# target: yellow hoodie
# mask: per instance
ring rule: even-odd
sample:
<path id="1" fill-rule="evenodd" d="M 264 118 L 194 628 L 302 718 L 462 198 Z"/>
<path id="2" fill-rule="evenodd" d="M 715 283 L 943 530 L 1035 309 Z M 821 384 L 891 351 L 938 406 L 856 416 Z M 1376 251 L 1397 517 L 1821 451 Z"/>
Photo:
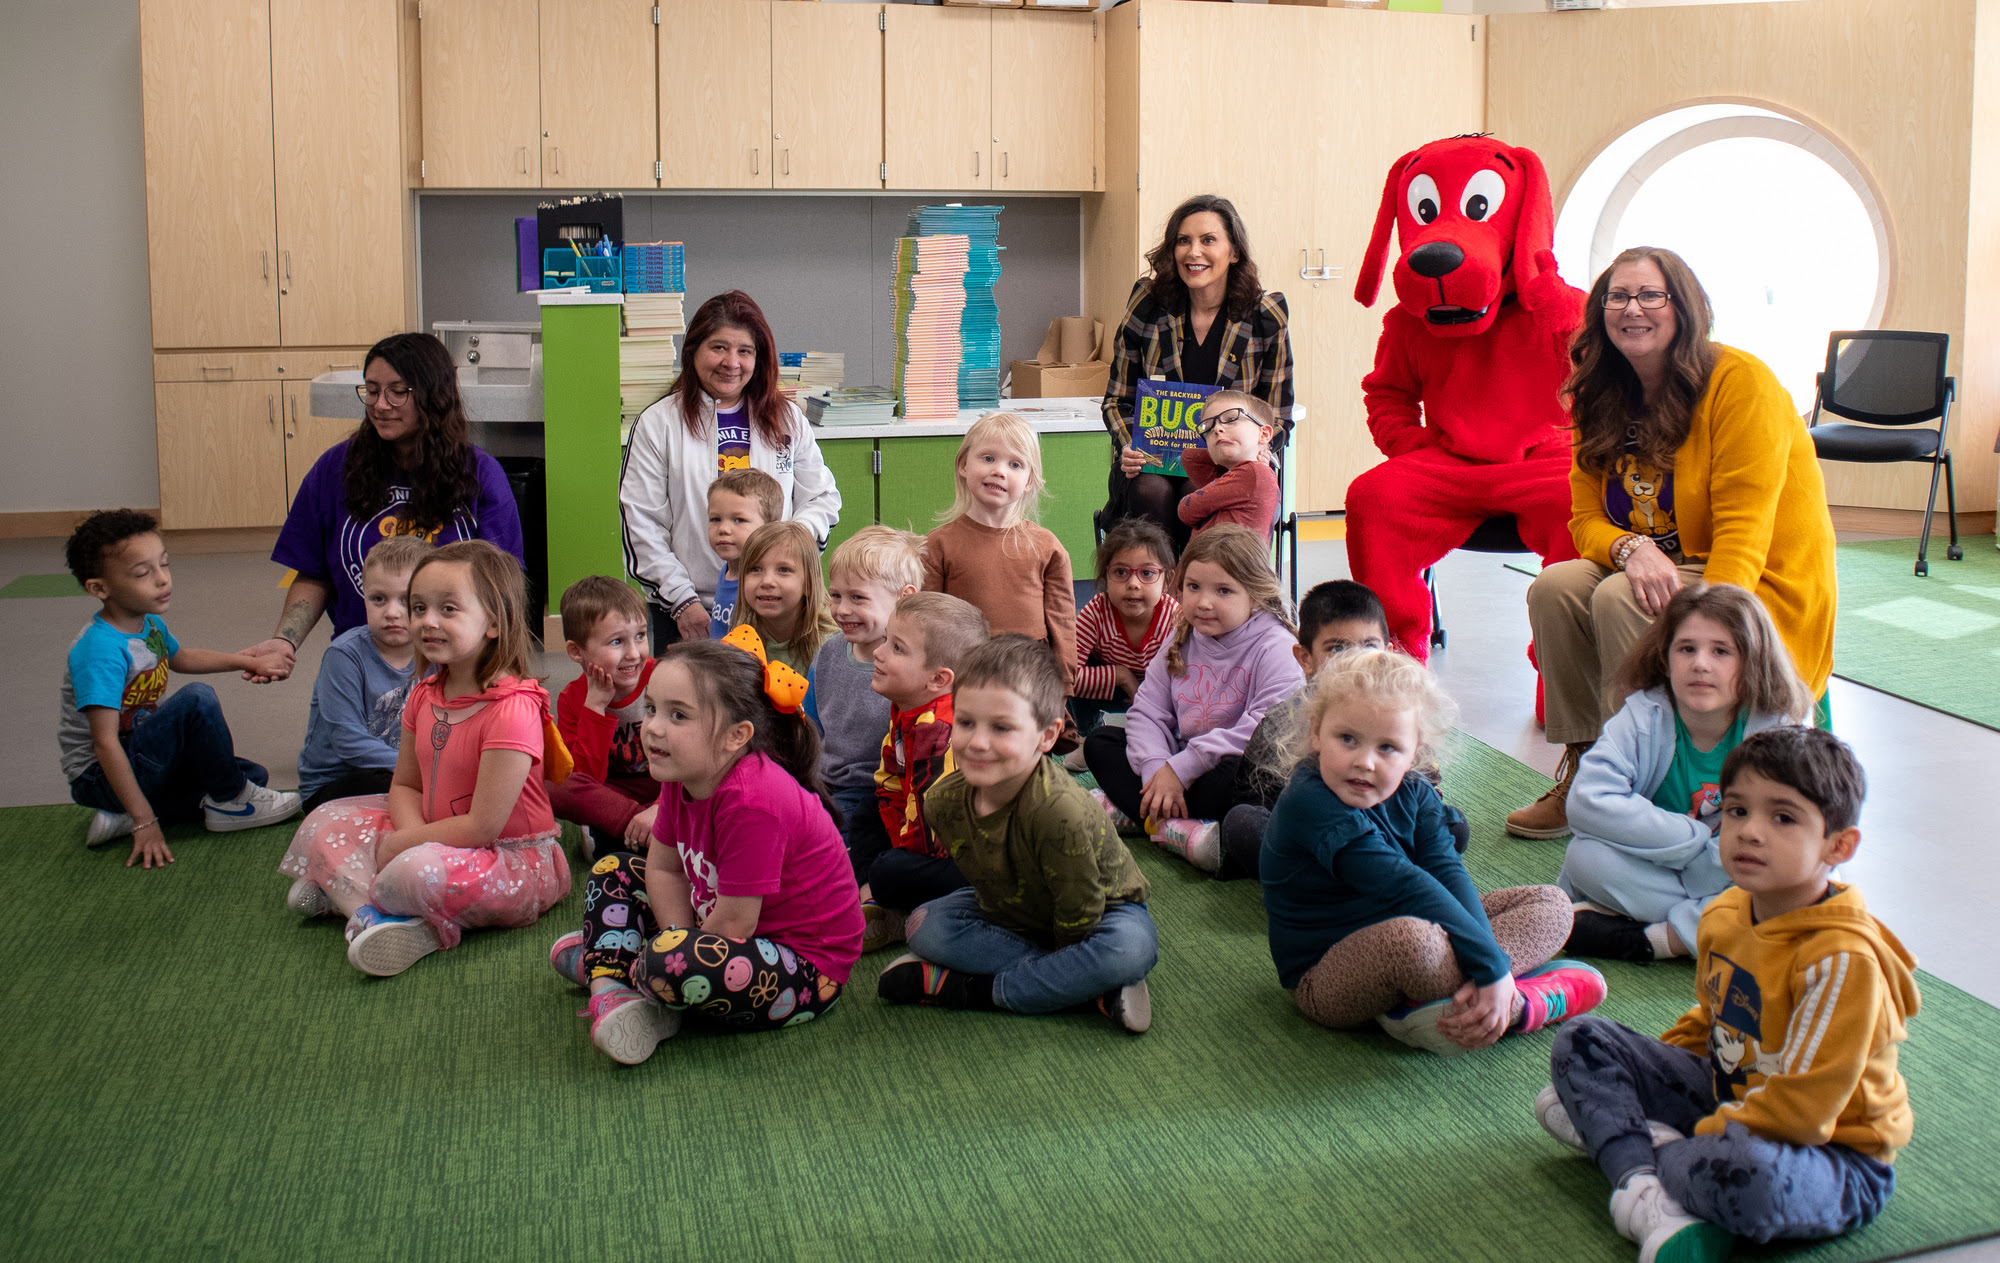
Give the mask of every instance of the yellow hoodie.
<path id="1" fill-rule="evenodd" d="M 1833 884 L 1828 899 L 1757 924 L 1748 892 L 1733 887 L 1716 898 L 1701 918 L 1698 935 L 1697 1003 L 1662 1039 L 1709 1058 L 1720 1107 L 1696 1126 L 1696 1135 L 1717 1135 L 1732 1120 L 1767 1138 L 1800 1145 L 1840 1143 L 1888 1163 L 1911 1138 L 1913 1121 L 1896 1046 L 1906 1038 L 1906 1021 L 1920 1009 L 1914 958 L 1887 928 L 1867 912 L 1857 889 Z"/>

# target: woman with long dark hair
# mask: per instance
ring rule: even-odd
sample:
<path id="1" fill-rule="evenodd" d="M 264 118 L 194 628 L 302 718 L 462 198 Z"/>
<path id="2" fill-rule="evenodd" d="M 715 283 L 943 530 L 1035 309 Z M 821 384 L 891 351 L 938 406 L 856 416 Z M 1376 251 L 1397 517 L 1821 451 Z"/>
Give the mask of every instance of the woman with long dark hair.
<path id="1" fill-rule="evenodd" d="M 1669 250 L 1643 246 L 1623 252 L 1595 282 L 1570 352 L 1572 372 L 1563 389 L 1574 430 L 1571 529 L 1581 558 L 1545 567 L 1527 594 L 1535 648 L 1545 687 L 1547 739 L 1567 747 L 1552 791 L 1507 818 L 1509 833 L 1547 839 L 1569 834 L 1565 800 L 1579 761 L 1624 699 L 1618 676 L 1633 646 L 1684 583 L 1733 584 L 1756 594 L 1770 615 L 1801 678 L 1815 697 L 1823 696 L 1831 670 L 1835 604 L 1835 538 L 1814 446 L 1789 394 L 1762 361 L 1713 340 L 1709 298 L 1686 262 Z"/>
<path id="2" fill-rule="evenodd" d="M 401 333 L 382 339 L 367 351 L 359 393 L 365 417 L 352 436 L 324 452 L 301 483 L 271 558 L 295 571 L 274 636 L 260 646 L 292 656 L 324 612 L 331 612 L 335 637 L 366 624 L 366 606 L 362 588 L 364 558 L 372 545 L 392 536 L 415 535 L 437 545 L 484 538 L 520 560 L 523 553 L 522 527 L 505 473 L 493 457 L 470 443 L 454 363 L 442 343 L 430 333 Z"/>
<path id="3" fill-rule="evenodd" d="M 1228 199 L 1206 194 L 1186 199 L 1167 219 L 1162 241 L 1146 256 L 1150 273 L 1135 283 L 1119 330 L 1102 410 L 1115 450 L 1108 491 L 1114 515 L 1147 517 L 1168 531 L 1178 547 L 1186 544 L 1190 528 L 1179 519 L 1177 505 L 1188 489 L 1188 478 L 1145 471 L 1144 457 L 1132 449 L 1132 424 L 1138 381 L 1154 377 L 1246 392 L 1267 401 L 1279 418 L 1278 446 L 1290 432 L 1293 391 L 1287 306 L 1283 294 L 1263 290 L 1240 213 Z"/>
<path id="4" fill-rule="evenodd" d="M 840 495 L 822 459 L 805 416 L 781 393 L 774 337 L 760 307 L 743 291 L 729 291 L 707 300 L 693 315 L 683 345 L 681 373 L 671 393 L 642 412 L 635 424 L 621 474 L 619 494 L 627 571 L 639 580 L 653 614 L 653 638 L 656 646 L 680 639 L 706 639 L 722 562 L 708 547 L 707 489 L 721 471 L 749 467 L 771 475 L 784 491 L 785 518 L 805 524 L 822 548 L 839 515 Z"/>

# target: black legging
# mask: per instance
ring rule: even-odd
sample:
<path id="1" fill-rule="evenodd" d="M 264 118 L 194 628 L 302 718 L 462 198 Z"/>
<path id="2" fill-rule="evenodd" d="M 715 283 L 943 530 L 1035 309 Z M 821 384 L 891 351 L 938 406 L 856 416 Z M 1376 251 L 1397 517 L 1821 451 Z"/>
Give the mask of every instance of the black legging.
<path id="1" fill-rule="evenodd" d="M 1191 529 L 1180 521 L 1177 510 L 1178 503 L 1189 489 L 1189 478 L 1143 473 L 1128 479 L 1123 476 L 1114 453 L 1109 482 L 1108 508 L 1112 517 L 1136 517 L 1152 520 L 1173 538 L 1176 554 L 1185 548 Z"/>
<path id="2" fill-rule="evenodd" d="M 1144 821 L 1140 806 L 1144 784 L 1129 762 L 1125 728 L 1103 724 L 1086 737 L 1084 745 L 1086 761 L 1099 786 L 1120 810 L 1134 821 Z M 1237 803 L 1252 799 L 1240 783 L 1242 763 L 1240 756 L 1228 756 L 1183 788 L 1189 819 L 1219 820 Z"/>

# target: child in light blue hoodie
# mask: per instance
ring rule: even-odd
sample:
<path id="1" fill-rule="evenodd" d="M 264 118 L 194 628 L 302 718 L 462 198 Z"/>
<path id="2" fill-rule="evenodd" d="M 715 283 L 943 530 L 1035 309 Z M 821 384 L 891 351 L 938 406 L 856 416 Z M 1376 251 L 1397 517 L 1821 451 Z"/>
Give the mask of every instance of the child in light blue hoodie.
<path id="1" fill-rule="evenodd" d="M 1690 954 L 1703 909 L 1731 884 L 1718 861 L 1719 771 L 1730 752 L 1749 734 L 1806 720 L 1814 705 L 1765 609 L 1754 594 L 1731 584 L 1682 587 L 1623 664 L 1619 683 L 1631 693 L 1581 762 L 1566 805 L 1573 834 L 1558 883 L 1578 904 L 1567 954 L 1643 962 Z"/>

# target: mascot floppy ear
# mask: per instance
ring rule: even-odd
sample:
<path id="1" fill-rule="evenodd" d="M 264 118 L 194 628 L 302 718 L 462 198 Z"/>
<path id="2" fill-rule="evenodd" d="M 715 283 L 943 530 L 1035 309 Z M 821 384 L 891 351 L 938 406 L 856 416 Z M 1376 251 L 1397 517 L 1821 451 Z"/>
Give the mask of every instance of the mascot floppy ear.
<path id="1" fill-rule="evenodd" d="M 1399 208 L 1398 197 L 1402 175 L 1417 155 L 1416 150 L 1398 159 L 1390 168 L 1367 249 L 1357 276 L 1355 299 L 1364 306 L 1371 306 L 1376 299 L 1387 259 L 1390 234 L 1395 225 Z M 1546 189 L 1546 177 L 1542 181 Z"/>
<path id="2" fill-rule="evenodd" d="M 1515 289 L 1526 298 L 1537 276 L 1544 270 L 1539 256 L 1552 250 L 1554 219 L 1551 190 L 1544 166 L 1533 150 L 1511 146 L 1506 153 L 1520 165 L 1523 179 L 1522 196 L 1512 254 Z"/>

